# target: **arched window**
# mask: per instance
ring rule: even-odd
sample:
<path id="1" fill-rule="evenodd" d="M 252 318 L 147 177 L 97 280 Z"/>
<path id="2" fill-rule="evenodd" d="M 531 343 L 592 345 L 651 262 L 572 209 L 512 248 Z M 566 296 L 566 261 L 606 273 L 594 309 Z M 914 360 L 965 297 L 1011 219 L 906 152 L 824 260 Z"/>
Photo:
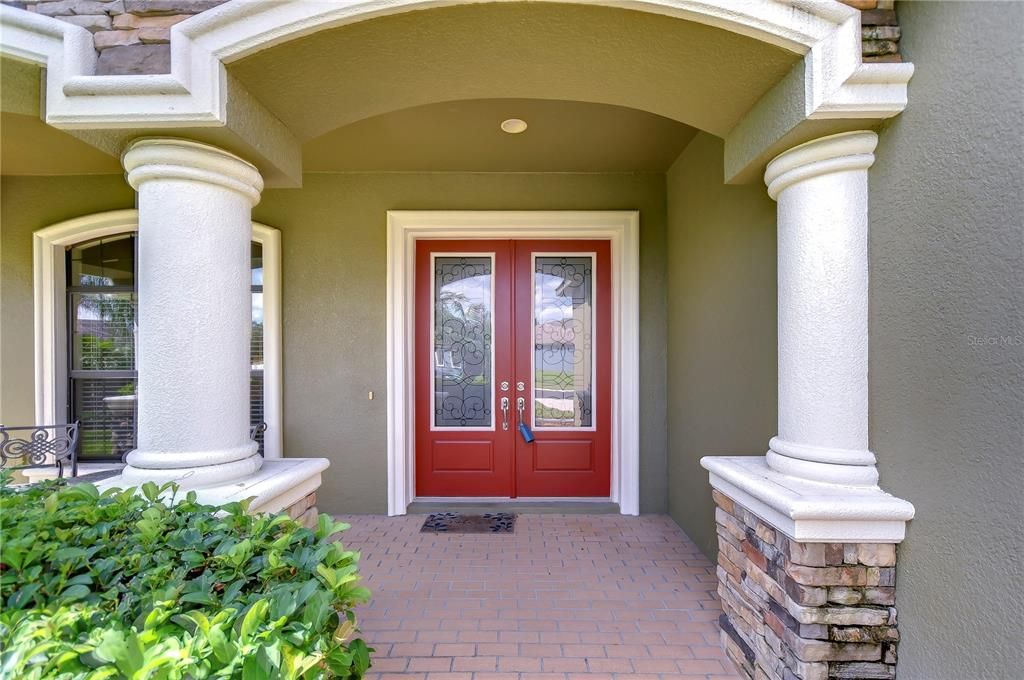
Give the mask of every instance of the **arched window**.
<path id="1" fill-rule="evenodd" d="M 42 424 L 81 421 L 80 452 L 82 462 L 119 460 L 136 445 L 136 330 L 137 290 L 136 247 L 137 213 L 132 209 L 82 217 L 35 232 L 36 422 Z M 250 419 L 253 424 L 266 423 L 268 428 L 257 436 L 261 453 L 269 457 L 281 456 L 280 236 L 277 230 L 254 222 L 251 264 L 252 308 Z"/>
<path id="2" fill-rule="evenodd" d="M 136 446 L 136 383 L 135 356 L 137 298 L 136 293 L 136 237 L 134 233 L 114 235 L 67 247 L 65 268 L 68 321 L 68 421 L 80 421 L 80 460 L 119 460 Z M 251 263 L 252 306 L 250 420 L 252 425 L 264 423 L 263 290 L 262 244 L 253 242 Z M 257 440 L 263 453 L 263 431 L 257 430 Z"/>

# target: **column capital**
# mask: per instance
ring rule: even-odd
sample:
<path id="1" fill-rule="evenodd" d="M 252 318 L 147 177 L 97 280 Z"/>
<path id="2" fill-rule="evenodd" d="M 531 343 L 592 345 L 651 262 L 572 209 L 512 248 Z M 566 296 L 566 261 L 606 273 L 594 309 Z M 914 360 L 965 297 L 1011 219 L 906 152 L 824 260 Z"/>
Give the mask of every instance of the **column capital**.
<path id="1" fill-rule="evenodd" d="M 184 138 L 139 138 L 130 143 L 122 155 L 122 164 L 126 171 L 128 183 L 137 190 L 147 181 L 155 179 L 179 179 L 212 184 L 233 190 L 243 195 L 254 205 L 259 202 L 263 186 L 263 180 L 257 168 L 240 157 L 213 146 L 185 139 Z"/>
<path id="2" fill-rule="evenodd" d="M 776 199 L 783 190 L 795 183 L 830 173 L 854 170 L 867 170 L 874 162 L 874 153 L 878 140 L 877 134 L 871 131 L 856 131 L 832 135 L 813 140 L 797 146 L 777 156 L 767 166 L 764 178 L 770 198 Z"/>

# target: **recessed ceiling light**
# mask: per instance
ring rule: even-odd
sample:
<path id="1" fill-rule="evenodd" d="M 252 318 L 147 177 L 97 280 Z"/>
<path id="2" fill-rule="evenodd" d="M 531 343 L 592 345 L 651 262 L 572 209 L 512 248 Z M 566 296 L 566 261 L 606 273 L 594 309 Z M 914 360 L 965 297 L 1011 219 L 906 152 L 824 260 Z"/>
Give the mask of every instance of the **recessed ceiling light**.
<path id="1" fill-rule="evenodd" d="M 510 134 L 518 134 L 524 132 L 528 126 L 524 120 L 516 118 L 511 118 L 502 122 L 500 126 L 503 131 Z"/>

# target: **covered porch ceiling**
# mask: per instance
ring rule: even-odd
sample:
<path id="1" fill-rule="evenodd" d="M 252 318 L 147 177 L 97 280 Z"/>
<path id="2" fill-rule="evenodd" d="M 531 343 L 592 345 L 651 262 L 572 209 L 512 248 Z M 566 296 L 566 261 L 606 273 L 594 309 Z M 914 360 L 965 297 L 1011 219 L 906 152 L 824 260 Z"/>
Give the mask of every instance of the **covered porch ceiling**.
<path id="1" fill-rule="evenodd" d="M 4 56 L 30 63 L 46 78 L 44 120 L 116 160 L 132 140 L 156 134 L 212 144 L 255 163 L 268 186 L 300 186 L 303 171 L 416 170 L 608 171 L 664 169 L 698 129 L 725 139 L 725 181 L 744 182 L 756 179 L 771 156 L 808 139 L 848 129 L 863 129 L 902 110 L 911 64 L 861 64 L 858 12 L 835 2 L 794 6 L 780 0 L 617 0 L 524 2 L 449 0 L 366 0 L 254 2 L 235 0 L 181 22 L 172 30 L 170 75 L 97 76 L 90 34 L 77 26 L 0 7 L 6 31 L 2 44 Z M 7 153 L 7 170 L 40 174 L 105 171 L 110 163 L 89 153 L 38 154 Z M 515 146 L 486 130 L 500 113 L 514 99 L 540 123 Z M 46 137 L 19 110 L 7 112 L 6 124 L 27 138 Z M 52 137 L 36 148 L 72 147 L 65 137 Z"/>
<path id="2" fill-rule="evenodd" d="M 280 44 L 235 61 L 226 68 L 229 76 L 288 129 L 301 146 L 303 172 L 362 171 L 621 172 L 666 170 L 700 128 L 723 137 L 763 94 L 801 59 L 797 53 L 729 31 L 673 17 L 609 7 L 568 4 L 501 3 L 437 8 L 369 19 Z M 0 159 L 2 173 L 38 175 L 120 173 L 118 157 L 92 146 L 96 131 L 61 131 L 44 123 L 40 114 L 39 66 L 4 58 L 3 119 L 6 140 Z M 508 135 L 499 130 L 501 120 L 520 117 L 531 125 L 524 135 Z M 167 132 L 205 140 L 212 130 L 198 128 Z M 142 131 L 103 131 L 127 141 Z M 221 144 L 245 156 L 244 149 Z"/>
<path id="3" fill-rule="evenodd" d="M 346 25 L 266 49 L 229 64 L 227 71 L 304 143 L 356 121 L 407 108 L 457 100 L 520 98 L 598 103 L 646 111 L 724 137 L 764 93 L 800 61 L 800 55 L 737 33 L 673 17 L 595 5 L 539 3 L 499 3 L 455 6 L 398 14 Z"/>
<path id="4" fill-rule="evenodd" d="M 302 144 L 304 172 L 666 172 L 698 130 L 652 113 L 617 106 L 570 101 L 526 99 L 482 99 L 440 102 L 385 113 L 336 128 Z M 0 128 L 4 142 L 0 147 L 0 173 L 7 175 L 66 175 L 121 174 L 120 160 L 67 133 L 44 123 L 39 112 L 39 67 L 5 58 L 0 61 L 5 86 L 0 92 Z M 529 128 L 522 134 L 509 134 L 501 130 L 501 121 L 514 117 L 527 121 Z"/>

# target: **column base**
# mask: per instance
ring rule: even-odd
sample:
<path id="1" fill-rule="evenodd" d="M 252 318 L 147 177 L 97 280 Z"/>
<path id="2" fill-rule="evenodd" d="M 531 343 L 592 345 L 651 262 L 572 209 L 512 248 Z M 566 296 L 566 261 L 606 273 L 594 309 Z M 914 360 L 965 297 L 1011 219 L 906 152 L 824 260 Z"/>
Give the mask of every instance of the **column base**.
<path id="1" fill-rule="evenodd" d="M 196 491 L 199 502 L 212 505 L 220 505 L 252 498 L 249 511 L 271 513 L 284 511 L 295 512 L 298 505 L 303 505 L 300 521 L 306 522 L 316 514 L 315 503 L 315 493 L 321 484 L 321 473 L 331 464 L 325 458 L 282 458 L 262 460 L 262 466 L 245 477 L 223 484 L 190 489 Z M 100 489 L 136 486 L 147 481 L 161 482 L 151 476 L 139 481 L 123 474 L 96 484 Z M 312 505 L 308 500 L 314 494 Z"/>
<path id="2" fill-rule="evenodd" d="M 803 479 L 831 484 L 876 487 L 879 479 L 874 454 L 868 450 L 858 450 L 831 448 L 796 444 L 777 436 L 771 438 L 766 456 L 766 462 L 769 467 L 783 474 Z"/>
<path id="3" fill-rule="evenodd" d="M 129 453 L 128 464 L 122 471 L 120 476 L 126 486 L 135 486 L 150 481 L 160 484 L 171 481 L 177 482 L 183 489 L 200 489 L 217 486 L 241 480 L 256 473 L 264 463 L 264 458 L 255 453 L 243 459 L 201 466 L 168 468 L 164 467 L 140 467 Z"/>
<path id="4" fill-rule="evenodd" d="M 705 457 L 700 464 L 709 471 L 715 503 L 719 553 L 717 571 L 723 614 L 720 620 L 722 646 L 742 676 L 750 680 L 830 680 L 862 678 L 893 680 L 896 676 L 898 634 L 895 604 L 896 546 L 905 536 L 905 523 L 915 515 L 913 505 L 873 487 L 832 484 L 791 477 L 769 467 L 764 457 Z"/>
<path id="5" fill-rule="evenodd" d="M 722 648 L 746 680 L 811 680 L 862 679 L 895 680 L 899 636 L 895 603 L 896 547 L 895 543 L 811 543 L 794 540 L 718 490 L 714 491 L 719 551 L 717 570 L 723 612 L 720 620 Z"/>
<path id="6" fill-rule="evenodd" d="M 700 464 L 710 472 L 711 486 L 748 509 L 765 521 L 798 541 L 817 542 L 840 542 L 899 543 L 905 536 L 905 525 L 914 515 L 914 506 L 910 503 L 886 493 L 876 486 L 844 485 L 811 481 L 787 475 L 769 467 L 764 456 L 741 456 L 737 457 L 704 457 Z"/>

